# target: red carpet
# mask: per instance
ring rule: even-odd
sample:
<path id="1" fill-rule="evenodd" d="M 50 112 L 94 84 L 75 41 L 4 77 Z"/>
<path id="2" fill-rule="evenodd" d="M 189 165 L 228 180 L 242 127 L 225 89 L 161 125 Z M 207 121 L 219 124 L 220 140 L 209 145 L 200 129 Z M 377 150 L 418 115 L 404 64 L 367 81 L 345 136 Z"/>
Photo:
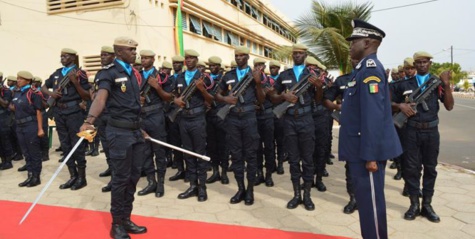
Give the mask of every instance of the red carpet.
<path id="1" fill-rule="evenodd" d="M 0 239 L 55 239 L 59 238 L 64 239 L 96 239 L 109 238 L 109 231 L 111 223 L 110 213 L 54 206 L 37 205 L 22 225 L 18 224 L 30 205 L 29 203 L 5 201 L 0 201 Z M 256 239 L 343 239 L 343 237 L 338 237 L 295 232 L 288 232 L 275 229 L 267 229 L 198 222 L 192 221 L 153 218 L 155 217 L 133 216 L 133 221 L 140 225 L 145 225 L 148 229 L 148 233 L 140 235 L 131 235 L 132 238 L 143 239 L 147 238 L 160 239 L 184 239 L 188 238 L 199 239 L 231 239 L 235 238 Z"/>

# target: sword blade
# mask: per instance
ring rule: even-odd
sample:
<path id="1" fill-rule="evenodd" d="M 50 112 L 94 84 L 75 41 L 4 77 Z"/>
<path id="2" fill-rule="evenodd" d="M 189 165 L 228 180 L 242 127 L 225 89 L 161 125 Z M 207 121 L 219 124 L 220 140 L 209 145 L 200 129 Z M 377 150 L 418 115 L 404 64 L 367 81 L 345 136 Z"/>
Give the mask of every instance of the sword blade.
<path id="1" fill-rule="evenodd" d="M 200 158 L 206 161 L 210 161 L 210 157 L 203 155 L 198 154 L 194 152 L 169 144 L 162 141 L 157 140 L 150 137 L 147 137 L 146 139 L 151 141 L 152 142 L 177 150 L 190 155 Z"/>
<path id="2" fill-rule="evenodd" d="M 84 139 L 84 137 L 80 137 L 79 139 L 67 156 L 57 169 L 45 186 L 43 188 L 34 201 L 19 223 L 21 225 L 23 222 L 28 216 L 36 205 L 46 191 L 53 181 L 57 176 L 61 170 L 68 161 L 73 154 Z"/>

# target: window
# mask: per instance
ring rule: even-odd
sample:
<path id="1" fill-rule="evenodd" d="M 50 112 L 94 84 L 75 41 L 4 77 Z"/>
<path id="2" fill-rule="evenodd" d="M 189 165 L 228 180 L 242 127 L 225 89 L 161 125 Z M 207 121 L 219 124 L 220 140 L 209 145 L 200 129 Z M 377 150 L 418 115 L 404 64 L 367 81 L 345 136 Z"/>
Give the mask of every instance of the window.
<path id="1" fill-rule="evenodd" d="M 250 4 L 246 2 L 244 2 L 244 11 L 249 15 L 251 15 L 251 8 L 252 8 Z"/>
<path id="2" fill-rule="evenodd" d="M 251 7 L 251 16 L 256 19 L 259 20 L 260 20 L 260 15 L 261 15 L 259 11 L 254 7 Z"/>
<path id="3" fill-rule="evenodd" d="M 83 59 L 83 69 L 92 75 L 95 75 L 101 68 L 102 70 L 100 55 L 92 55 L 90 56 L 84 56 Z"/>
<path id="4" fill-rule="evenodd" d="M 190 21 L 190 31 L 195 33 L 201 35 L 202 31 L 201 25 L 200 23 L 200 19 L 199 19 L 195 17 L 190 15 L 189 17 Z"/>
<path id="5" fill-rule="evenodd" d="M 251 41 L 249 40 L 246 41 L 246 45 L 250 50 L 251 46 Z"/>
<path id="6" fill-rule="evenodd" d="M 234 46 L 238 46 L 239 44 L 239 40 L 237 36 L 231 32 L 227 31 L 225 31 L 225 41 L 226 43 Z"/>
<path id="7" fill-rule="evenodd" d="M 253 43 L 252 52 L 252 53 L 257 54 L 258 54 L 258 50 L 257 47 L 258 49 L 257 43 Z"/>
<path id="8" fill-rule="evenodd" d="M 239 8 L 241 8 L 242 4 L 241 0 L 231 0 L 230 3 Z"/>
<path id="9" fill-rule="evenodd" d="M 221 42 L 222 40 L 223 42 L 222 32 L 222 28 L 218 27 L 219 26 L 214 26 L 214 39 Z"/>
<path id="10" fill-rule="evenodd" d="M 268 48 L 269 47 L 264 47 L 264 56 L 270 58 L 272 57 L 272 49 Z"/>
<path id="11" fill-rule="evenodd" d="M 182 11 L 182 24 L 183 30 L 187 30 L 187 24 L 188 26 L 187 22 L 186 13 L 183 13 Z M 176 11 L 177 10 L 173 11 L 173 23 L 175 26 L 176 18 Z"/>
<path id="12" fill-rule="evenodd" d="M 210 23 L 203 20 L 202 22 L 203 24 L 203 36 L 205 36 L 205 37 L 213 39 L 214 35 L 214 29 L 212 25 Z"/>
<path id="13" fill-rule="evenodd" d="M 63 0 L 46 0 L 47 14 L 53 14 L 69 12 L 89 10 L 98 9 L 111 8 L 119 6 L 124 5 L 124 0 L 71 0 L 67 1 Z"/>

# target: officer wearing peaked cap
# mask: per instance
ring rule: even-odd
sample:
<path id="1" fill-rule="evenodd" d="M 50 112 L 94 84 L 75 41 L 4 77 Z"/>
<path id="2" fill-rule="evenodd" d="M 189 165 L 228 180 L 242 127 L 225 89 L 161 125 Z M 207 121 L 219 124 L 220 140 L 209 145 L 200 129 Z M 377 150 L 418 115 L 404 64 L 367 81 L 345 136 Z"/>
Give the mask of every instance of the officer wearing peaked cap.
<path id="1" fill-rule="evenodd" d="M 101 70 L 101 76 L 97 80 L 98 90 L 85 121 L 81 127 L 81 131 L 88 130 L 95 130 L 92 126 L 107 104 L 110 116 L 106 129 L 106 137 L 109 143 L 111 163 L 113 170 L 112 180 L 111 203 L 112 227 L 109 235 L 114 238 L 130 238 L 127 233 L 138 234 L 147 232 L 147 228 L 138 226 L 130 220 L 133 207 L 134 196 L 137 183 L 140 177 L 140 170 L 143 163 L 145 149 L 144 136 L 149 136 L 141 130 L 140 117 L 141 104 L 140 97 L 140 87 L 142 80 L 140 73 L 130 65 L 136 60 L 136 48 L 138 43 L 127 37 L 120 37 L 115 39 L 114 46 L 116 57 L 111 67 Z"/>
<path id="2" fill-rule="evenodd" d="M 339 160 L 348 162 L 351 176 L 353 181 L 360 222 L 360 227 L 363 238 L 388 238 L 385 198 L 384 193 L 384 180 L 386 161 L 391 158 L 397 157 L 403 152 L 392 121 L 390 97 L 387 78 L 383 66 L 376 56 L 377 50 L 385 34 L 382 30 L 364 21 L 356 19 L 352 21 L 354 29 L 351 36 L 346 39 L 350 42 L 350 55 L 353 60 L 359 61 L 355 68 L 352 80 L 349 84 L 344 96 L 341 112 L 339 143 Z"/>
<path id="3" fill-rule="evenodd" d="M 12 140 L 9 136 L 12 134 L 11 117 L 11 111 L 7 108 L 12 99 L 12 90 L 7 86 L 3 85 L 3 72 L 0 77 L 0 82 L 2 82 L 2 85 L 0 85 L 0 146 L 0 156 L 1 160 L 0 165 L 0 170 L 4 170 L 12 168 L 13 166 L 11 162 L 14 152 L 12 144 Z M 11 80 L 15 79 L 16 82 L 16 77 L 9 76 L 6 77 L 8 86 L 12 82 Z"/>

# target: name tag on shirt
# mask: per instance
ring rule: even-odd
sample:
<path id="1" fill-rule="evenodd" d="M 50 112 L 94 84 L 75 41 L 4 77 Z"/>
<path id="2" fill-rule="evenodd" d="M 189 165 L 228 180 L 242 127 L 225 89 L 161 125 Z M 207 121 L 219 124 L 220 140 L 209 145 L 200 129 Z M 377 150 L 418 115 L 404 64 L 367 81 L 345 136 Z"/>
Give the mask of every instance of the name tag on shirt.
<path id="1" fill-rule="evenodd" d="M 282 84 L 288 84 L 292 83 L 292 80 L 284 80 L 283 79 Z"/>
<path id="2" fill-rule="evenodd" d="M 348 87 L 354 87 L 356 85 L 356 81 L 350 81 L 352 82 L 348 82 Z"/>
<path id="3" fill-rule="evenodd" d="M 347 86 L 340 86 L 340 89 L 347 89 Z"/>
<path id="4" fill-rule="evenodd" d="M 116 83 L 126 82 L 128 80 L 127 77 L 120 77 L 122 78 L 117 78 L 115 79 L 115 83 Z"/>
<path id="5" fill-rule="evenodd" d="M 183 87 L 183 84 L 178 84 L 177 86 L 179 87 Z"/>
<path id="6" fill-rule="evenodd" d="M 235 83 L 235 79 L 231 80 L 230 80 L 226 82 L 226 84 L 230 84 Z"/>
<path id="7" fill-rule="evenodd" d="M 408 95 L 414 92 L 412 91 L 414 90 L 408 90 L 404 92 L 403 95 Z"/>

